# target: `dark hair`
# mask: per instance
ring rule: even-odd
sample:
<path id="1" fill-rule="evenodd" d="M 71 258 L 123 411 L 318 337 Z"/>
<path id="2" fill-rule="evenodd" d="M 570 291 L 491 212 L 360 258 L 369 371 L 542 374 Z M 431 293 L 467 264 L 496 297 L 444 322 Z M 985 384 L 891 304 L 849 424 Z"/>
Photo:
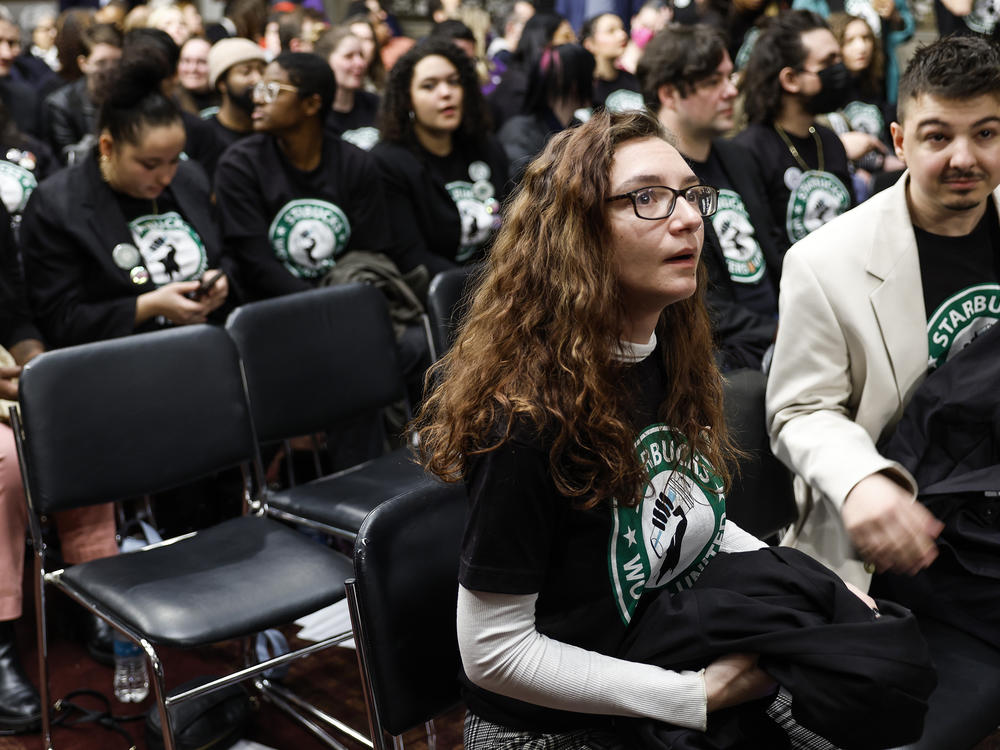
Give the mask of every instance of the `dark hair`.
<path id="1" fill-rule="evenodd" d="M 80 36 L 80 41 L 85 51 L 84 54 L 88 56 L 98 44 L 106 44 L 112 47 L 122 48 L 122 34 L 113 23 L 96 23 L 85 30 Z"/>
<path id="2" fill-rule="evenodd" d="M 779 78 L 780 71 L 787 66 L 797 70 L 809 55 L 801 38 L 804 33 L 816 29 L 829 29 L 823 18 L 812 11 L 796 10 L 780 14 L 765 25 L 755 44 L 746 66 L 740 88 L 745 95 L 745 113 L 750 123 L 771 123 L 780 113 L 783 91 Z"/>
<path id="3" fill-rule="evenodd" d="M 655 113 L 659 108 L 659 89 L 665 85 L 673 85 L 682 98 L 693 93 L 696 84 L 714 74 L 727 52 L 726 38 L 720 29 L 703 24 L 689 25 L 671 24 L 655 35 L 646 46 L 637 66 L 636 75 L 640 83 L 646 106 Z"/>
<path id="4" fill-rule="evenodd" d="M 561 99 L 575 98 L 580 102 L 579 106 L 589 106 L 592 100 L 593 84 L 593 74 L 595 63 L 593 55 L 581 45 L 573 43 L 556 46 L 545 50 L 532 70 L 522 111 L 536 113 L 546 110 L 550 101 Z"/>
<path id="5" fill-rule="evenodd" d="M 291 51 L 291 43 L 293 39 L 300 39 L 302 35 L 302 30 L 305 17 L 305 11 L 300 5 L 293 10 L 277 14 L 277 17 L 270 19 L 277 23 L 279 41 L 281 51 L 286 52 Z"/>
<path id="6" fill-rule="evenodd" d="M 476 38 L 473 32 L 466 24 L 459 20 L 455 19 L 447 19 L 433 25 L 427 38 L 438 38 L 451 40 L 458 39 L 466 40 L 476 42 Z"/>
<path id="7" fill-rule="evenodd" d="M 416 64 L 428 56 L 441 56 L 448 60 L 458 71 L 463 92 L 462 119 L 459 127 L 453 135 L 454 139 L 481 146 L 486 134 L 492 130 L 488 111 L 479 88 L 479 82 L 472 60 L 452 42 L 442 39 L 426 39 L 413 47 L 400 57 L 389 73 L 385 94 L 381 103 L 378 120 L 382 140 L 403 144 L 417 150 L 418 144 L 410 115 L 412 108 L 410 89 Z"/>
<path id="8" fill-rule="evenodd" d="M 93 8 L 70 8 L 60 13 L 57 22 L 57 33 L 55 43 L 58 59 L 60 63 L 60 77 L 67 82 L 72 82 L 80 78 L 83 74 L 78 65 L 77 58 L 82 55 L 86 57 L 87 51 L 83 44 L 82 37 L 86 29 L 93 24 Z"/>
<path id="9" fill-rule="evenodd" d="M 321 105 L 318 115 L 322 120 L 331 108 L 336 94 L 336 79 L 327 61 L 312 53 L 292 52 L 282 52 L 273 62 L 287 72 L 291 84 L 297 87 L 299 99 L 306 99 L 313 95 L 320 95 Z"/>
<path id="10" fill-rule="evenodd" d="M 610 10 L 606 10 L 598 13 L 586 19 L 582 24 L 579 38 L 581 43 L 587 39 L 591 38 L 595 32 L 596 22 L 602 17 L 611 15 L 621 20 L 621 17 L 616 13 Z"/>
<path id="11" fill-rule="evenodd" d="M 256 42 L 262 35 L 267 21 L 268 11 L 267 0 L 233 0 L 227 6 L 225 14 L 233 23 L 236 29 L 234 36 L 244 37 Z"/>
<path id="12" fill-rule="evenodd" d="M 1000 96 L 1000 52 L 992 42 L 978 35 L 963 36 L 949 36 L 917 49 L 900 79 L 898 92 L 897 115 L 899 123 L 903 122 L 908 102 L 924 94 L 950 100 L 965 100 L 984 95 Z"/>
<path id="13" fill-rule="evenodd" d="M 526 21 L 516 48 L 511 59 L 518 64 L 529 66 L 538 60 L 543 50 L 547 48 L 551 43 L 556 31 L 565 20 L 564 16 L 554 13 L 539 12 Z"/>
<path id="14" fill-rule="evenodd" d="M 180 48 L 168 33 L 159 29 L 148 27 L 139 27 L 126 32 L 123 40 L 121 65 L 124 67 L 147 63 L 154 65 L 159 70 L 161 83 L 176 73 L 180 56 Z"/>
<path id="15" fill-rule="evenodd" d="M 139 144 L 144 128 L 183 123 L 180 108 L 162 92 L 163 73 L 162 60 L 137 58 L 120 67 L 99 110 L 98 131 L 108 131 L 115 143 Z"/>

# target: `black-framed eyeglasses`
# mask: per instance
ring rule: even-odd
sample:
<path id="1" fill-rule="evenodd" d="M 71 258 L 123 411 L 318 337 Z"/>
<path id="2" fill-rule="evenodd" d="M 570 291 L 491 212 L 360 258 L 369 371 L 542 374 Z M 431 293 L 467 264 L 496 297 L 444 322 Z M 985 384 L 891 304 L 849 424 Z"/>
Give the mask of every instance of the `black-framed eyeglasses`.
<path id="1" fill-rule="evenodd" d="M 636 216 L 641 219 L 656 220 L 668 218 L 673 213 L 677 197 L 682 197 L 704 217 L 712 216 L 717 210 L 719 192 L 715 187 L 700 184 L 681 189 L 677 189 L 666 186 L 648 186 L 607 198 L 607 202 L 625 199 L 629 199 L 632 203 Z"/>

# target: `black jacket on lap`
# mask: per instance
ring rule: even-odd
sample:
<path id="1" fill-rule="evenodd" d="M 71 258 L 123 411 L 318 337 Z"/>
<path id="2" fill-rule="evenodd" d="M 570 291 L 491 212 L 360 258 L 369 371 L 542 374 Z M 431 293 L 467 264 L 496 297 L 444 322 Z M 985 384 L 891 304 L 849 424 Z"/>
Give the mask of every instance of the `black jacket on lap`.
<path id="1" fill-rule="evenodd" d="M 770 547 L 750 552 L 717 554 L 691 589 L 673 595 L 661 590 L 641 604 L 620 651 L 622 658 L 678 670 L 701 669 L 718 657 L 734 653 L 759 653 L 759 665 L 792 695 L 792 715 L 798 723 L 846 750 L 873 750 L 908 744 L 921 736 L 928 698 L 936 684 L 936 674 L 914 616 L 899 605 L 879 601 L 883 616 L 878 618 L 832 571 L 795 549 Z M 636 746 L 653 750 L 719 750 L 737 747 L 775 748 L 772 728 L 761 717 L 767 703 L 758 701 L 709 715 L 708 728 L 705 733 L 647 720 L 625 721 Z"/>

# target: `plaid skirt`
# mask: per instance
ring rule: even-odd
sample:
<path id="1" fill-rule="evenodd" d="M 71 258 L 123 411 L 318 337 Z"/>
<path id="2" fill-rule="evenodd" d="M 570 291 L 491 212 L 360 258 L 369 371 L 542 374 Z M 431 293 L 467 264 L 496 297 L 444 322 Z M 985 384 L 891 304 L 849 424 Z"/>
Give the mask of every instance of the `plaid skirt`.
<path id="1" fill-rule="evenodd" d="M 614 733 L 604 730 L 583 730 L 565 733 L 546 733 L 512 730 L 485 720 L 470 712 L 466 712 L 464 728 L 464 750 L 629 750 Z M 786 733 L 794 750 L 838 750 L 833 744 L 795 722 L 791 715 L 791 697 L 782 689 L 768 710 L 768 714 Z"/>

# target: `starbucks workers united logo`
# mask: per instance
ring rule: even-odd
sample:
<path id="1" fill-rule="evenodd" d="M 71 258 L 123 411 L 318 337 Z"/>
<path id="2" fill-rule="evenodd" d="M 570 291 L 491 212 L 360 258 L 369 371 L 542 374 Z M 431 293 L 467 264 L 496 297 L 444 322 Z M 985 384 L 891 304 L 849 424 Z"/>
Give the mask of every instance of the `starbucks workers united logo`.
<path id="1" fill-rule="evenodd" d="M 966 288 L 944 301 L 933 314 L 927 325 L 929 357 L 928 368 L 933 369 L 947 362 L 1000 319 L 1000 285 L 993 283 Z"/>
<path id="2" fill-rule="evenodd" d="M 719 239 L 730 277 L 737 283 L 755 283 L 763 277 L 766 267 L 764 256 L 754 234 L 754 228 L 739 193 L 726 189 L 719 189 L 718 209 L 712 218 L 713 226 Z"/>
<path id="3" fill-rule="evenodd" d="M 316 199 L 292 200 L 280 209 L 268 229 L 268 236 L 275 255 L 295 277 L 307 279 L 313 279 L 324 275 L 335 265 L 336 259 L 344 250 L 351 236 L 351 225 L 343 209 L 332 203 Z"/>
<path id="4" fill-rule="evenodd" d="M 847 189 L 837 177 L 825 171 L 811 170 L 801 172 L 796 168 L 790 168 L 785 175 L 785 181 L 791 192 L 787 209 L 786 228 L 789 239 L 793 244 L 832 219 L 848 210 L 850 203 L 850 195 Z"/>
<path id="5" fill-rule="evenodd" d="M 690 587 L 720 547 L 725 525 L 725 501 L 722 494 L 723 482 L 702 456 L 696 454 L 694 462 L 686 460 L 687 444 L 683 436 L 661 423 L 649 427 L 640 434 L 635 445 L 649 478 L 644 496 L 637 507 L 619 506 L 616 501 L 612 506 L 613 525 L 609 548 L 609 566 L 617 608 L 624 622 L 628 623 L 643 591 L 647 588 L 666 588 L 671 591 L 679 591 Z"/>

